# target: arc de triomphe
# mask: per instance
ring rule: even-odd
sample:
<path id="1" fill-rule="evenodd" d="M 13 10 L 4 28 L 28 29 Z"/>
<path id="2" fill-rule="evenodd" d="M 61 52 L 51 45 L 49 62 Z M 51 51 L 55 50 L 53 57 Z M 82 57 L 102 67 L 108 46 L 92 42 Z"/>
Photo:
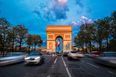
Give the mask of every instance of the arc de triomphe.
<path id="1" fill-rule="evenodd" d="M 52 25 L 54 26 L 47 26 L 46 33 L 47 31 L 47 50 L 50 52 L 54 52 L 52 53 L 56 52 L 56 38 L 60 36 L 61 38 L 62 36 L 62 38 L 63 42 L 62 40 L 63 44 L 63 50 L 62 48 L 63 52 L 67 52 L 71 50 L 72 50 L 72 27 L 70 26 L 59 26 L 61 25 L 56 26 Z"/>

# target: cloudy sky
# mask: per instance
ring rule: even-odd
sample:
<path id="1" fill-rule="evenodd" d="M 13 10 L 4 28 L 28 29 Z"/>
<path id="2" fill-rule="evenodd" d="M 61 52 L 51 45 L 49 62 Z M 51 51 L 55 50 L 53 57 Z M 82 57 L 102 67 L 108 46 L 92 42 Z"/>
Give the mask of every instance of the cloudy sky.
<path id="1" fill-rule="evenodd" d="M 29 33 L 34 34 L 40 34 L 45 41 L 46 37 L 46 29 L 47 25 L 72 25 L 73 27 L 73 37 L 78 33 L 79 29 L 79 25 L 83 20 L 87 20 L 87 22 L 91 22 L 97 19 L 102 18 L 106 16 L 110 16 L 113 11 L 116 10 L 116 0 L 0 0 L 0 17 L 3 17 L 7 19 L 11 24 L 15 26 L 15 25 L 20 24 L 24 24 L 29 31 Z"/>

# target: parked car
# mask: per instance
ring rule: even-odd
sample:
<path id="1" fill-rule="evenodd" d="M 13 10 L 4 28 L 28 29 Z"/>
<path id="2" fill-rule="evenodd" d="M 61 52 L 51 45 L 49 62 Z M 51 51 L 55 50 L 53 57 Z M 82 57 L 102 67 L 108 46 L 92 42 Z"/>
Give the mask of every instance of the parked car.
<path id="1" fill-rule="evenodd" d="M 25 53 L 21 52 L 11 52 L 7 53 L 7 55 L 3 57 L 0 57 L 0 66 L 4 66 L 7 65 L 17 63 L 24 61 Z"/>
<path id="2" fill-rule="evenodd" d="M 24 59 L 25 59 L 25 64 L 39 64 L 43 62 L 44 60 L 42 59 L 44 59 L 42 54 L 40 52 L 36 51 L 34 51 L 30 52 Z"/>
<path id="3" fill-rule="evenodd" d="M 68 56 L 69 59 L 79 59 L 84 57 L 84 54 L 77 52 L 69 52 L 67 56 Z"/>
<path id="4" fill-rule="evenodd" d="M 93 60 L 97 63 L 98 63 L 109 66 L 114 67 L 116 67 L 116 52 L 106 52 L 102 53 L 99 57 L 97 57 Z"/>

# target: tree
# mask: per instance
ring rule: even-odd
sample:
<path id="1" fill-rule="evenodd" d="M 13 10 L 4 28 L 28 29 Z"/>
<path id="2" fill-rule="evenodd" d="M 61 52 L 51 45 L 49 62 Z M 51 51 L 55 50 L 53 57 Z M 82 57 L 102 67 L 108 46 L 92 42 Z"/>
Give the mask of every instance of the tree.
<path id="1" fill-rule="evenodd" d="M 34 42 L 32 35 L 30 33 L 27 37 L 26 43 L 27 43 L 29 50 L 29 52 L 31 47 L 33 44 L 33 40 Z"/>
<path id="2" fill-rule="evenodd" d="M 34 35 L 32 36 L 33 40 L 34 49 L 36 50 L 36 46 L 41 46 L 42 42 L 42 40 L 40 36 L 41 35 Z"/>
<path id="3" fill-rule="evenodd" d="M 0 35 L 0 51 L 2 51 L 2 35 Z"/>
<path id="4" fill-rule="evenodd" d="M 32 45 L 34 48 L 35 51 L 37 46 L 41 46 L 42 42 L 41 36 L 39 35 L 33 35 L 29 34 L 27 38 L 26 42 L 29 48 L 29 51 Z"/>
<path id="5" fill-rule="evenodd" d="M 87 51 L 87 47 L 90 51 L 91 53 L 92 44 L 94 37 L 94 32 L 95 34 L 94 30 L 95 32 L 95 27 L 93 23 L 89 24 L 91 23 L 85 23 L 87 24 L 82 24 L 80 28 L 80 30 L 78 34 L 78 36 L 76 36 L 74 41 L 76 45 L 80 46 L 80 48 L 81 46 L 83 50 L 85 46 L 86 47 L 86 51 Z"/>
<path id="6" fill-rule="evenodd" d="M 110 33 L 111 37 L 110 35 L 110 41 L 109 46 L 110 50 L 112 50 L 116 51 L 116 46 L 115 48 L 116 44 L 116 11 L 114 11 L 111 16 L 110 25 Z"/>
<path id="7" fill-rule="evenodd" d="M 25 43 L 26 39 L 26 38 L 28 31 L 24 26 L 25 25 L 18 25 L 15 27 L 15 31 L 17 38 L 16 38 L 18 45 L 19 43 L 19 49 L 21 50 L 22 45 Z"/>
<path id="8" fill-rule="evenodd" d="M 77 46 L 89 48 L 91 52 L 92 44 L 97 45 L 98 43 L 99 47 L 99 51 L 101 51 L 104 49 L 102 48 L 109 50 L 107 49 L 113 50 L 111 49 L 115 50 L 116 48 L 115 49 L 116 39 L 116 11 L 114 11 L 110 17 L 106 17 L 101 19 L 99 19 L 90 24 L 89 23 L 85 23 L 81 25 L 80 30 L 78 34 L 75 38 L 74 41 L 76 45 Z"/>
<path id="9" fill-rule="evenodd" d="M 112 14 L 111 19 L 112 17 L 111 26 L 111 34 L 114 40 L 116 40 L 116 12 L 115 10 Z"/>
<path id="10" fill-rule="evenodd" d="M 107 46 L 106 47 L 108 51 L 109 47 L 108 45 L 109 45 L 110 34 L 111 26 L 110 28 L 111 17 L 106 17 L 102 20 L 104 21 L 104 26 L 103 24 L 104 30 L 104 34 L 106 41 Z"/>
<path id="11" fill-rule="evenodd" d="M 27 43 L 28 46 L 30 50 L 31 45 L 32 46 L 34 46 L 36 50 L 36 46 L 41 46 L 42 42 L 42 40 L 40 36 L 41 35 L 28 35 L 28 31 L 25 27 L 24 25 L 20 25 L 12 26 L 10 24 L 6 19 L 2 18 L 0 18 L 0 52 L 1 50 L 3 54 L 3 56 L 5 52 L 9 50 L 11 51 L 11 48 L 13 52 L 14 51 L 14 47 L 20 46 L 19 47 L 20 51 L 22 47 L 22 46 L 26 46 Z"/>
<path id="12" fill-rule="evenodd" d="M 104 33 L 106 33 L 104 28 L 105 24 L 104 26 L 105 22 L 103 19 L 99 19 L 95 22 L 96 26 L 96 41 L 98 42 L 99 46 L 99 51 L 102 51 L 102 43 L 105 38 L 106 38 L 106 34 Z"/>
<path id="13" fill-rule="evenodd" d="M 4 55 L 4 52 L 7 51 L 8 47 L 8 40 L 7 42 L 8 36 L 8 31 L 10 27 L 10 23 L 5 19 L 4 18 L 0 18 L 0 39 L 1 43 L 0 41 L 1 44 L 0 44 L 2 48 L 3 53 L 2 51 L 3 55 Z"/>
<path id="14" fill-rule="evenodd" d="M 15 27 L 11 27 L 8 32 L 8 39 L 7 39 L 9 44 L 9 48 L 10 46 L 13 52 L 14 50 L 15 43 L 16 39 L 16 36 Z"/>
<path id="15" fill-rule="evenodd" d="M 75 44 L 78 48 L 82 48 L 84 51 L 84 38 L 83 40 L 82 35 L 80 31 L 79 33 L 74 39 Z"/>
<path id="16" fill-rule="evenodd" d="M 92 50 L 92 42 L 94 41 L 95 37 L 95 27 L 94 23 L 90 23 L 92 24 L 88 24 L 86 28 L 86 39 L 88 44 L 87 48 L 88 46 L 90 53 Z"/>

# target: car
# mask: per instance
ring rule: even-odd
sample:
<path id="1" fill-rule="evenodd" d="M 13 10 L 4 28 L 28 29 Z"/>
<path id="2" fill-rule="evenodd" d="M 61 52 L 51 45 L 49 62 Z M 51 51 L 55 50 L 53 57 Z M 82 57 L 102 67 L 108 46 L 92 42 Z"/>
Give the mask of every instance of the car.
<path id="1" fill-rule="evenodd" d="M 116 67 L 116 52 L 103 52 L 101 55 L 95 58 L 94 59 L 95 62 L 103 65 L 114 67 Z"/>
<path id="2" fill-rule="evenodd" d="M 40 52 L 36 51 L 33 51 L 31 52 L 24 58 L 26 66 L 28 64 L 41 64 L 44 60 L 42 59 L 44 59 L 42 54 Z"/>
<path id="3" fill-rule="evenodd" d="M 23 62 L 24 61 L 25 53 L 21 52 L 11 52 L 7 53 L 7 55 L 3 57 L 0 57 L 0 66 L 3 66 L 16 63 Z"/>
<path id="4" fill-rule="evenodd" d="M 63 56 L 67 57 L 67 56 L 69 52 L 63 52 Z"/>
<path id="5" fill-rule="evenodd" d="M 85 55 L 88 57 L 93 58 L 100 56 L 101 52 L 97 51 L 93 51 L 90 53 Z"/>
<path id="6" fill-rule="evenodd" d="M 84 54 L 83 54 L 79 52 L 69 52 L 67 56 L 69 59 L 79 59 L 84 57 Z"/>

